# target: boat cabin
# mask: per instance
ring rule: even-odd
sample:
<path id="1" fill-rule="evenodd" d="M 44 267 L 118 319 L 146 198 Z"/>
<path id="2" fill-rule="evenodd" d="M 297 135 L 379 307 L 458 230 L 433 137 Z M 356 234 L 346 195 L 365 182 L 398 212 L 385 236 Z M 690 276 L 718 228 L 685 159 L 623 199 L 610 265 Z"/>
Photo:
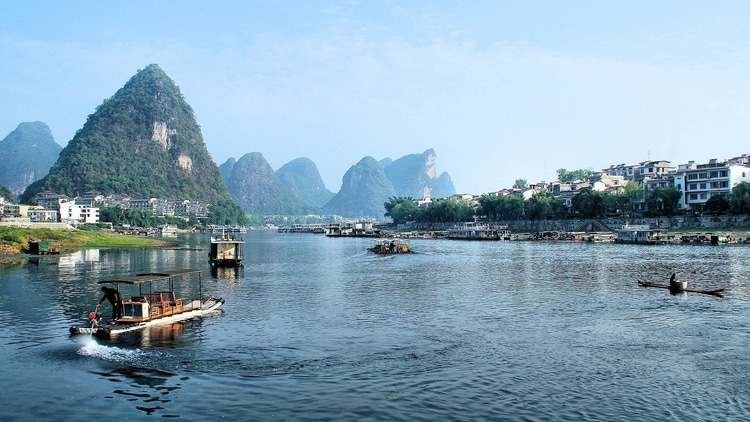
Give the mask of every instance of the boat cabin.
<path id="1" fill-rule="evenodd" d="M 212 266 L 227 267 L 238 267 L 242 266 L 243 256 L 242 246 L 245 242 L 241 239 L 224 232 L 221 236 L 211 237 L 209 256 L 209 262 Z"/>
<path id="2" fill-rule="evenodd" d="M 666 230 L 657 229 L 653 229 L 648 225 L 626 225 L 622 228 L 616 230 L 617 236 L 614 241 L 618 243 L 641 244 L 653 244 L 664 243 L 668 240 L 665 235 Z"/>
<path id="3" fill-rule="evenodd" d="M 194 307 L 200 307 L 199 299 L 186 304 L 183 299 L 175 296 L 173 284 L 173 276 L 189 272 L 197 272 L 193 270 L 187 270 L 164 273 L 152 273 L 142 274 L 132 277 L 99 281 L 99 284 L 114 284 L 119 292 L 121 284 L 138 286 L 138 294 L 125 298 L 122 316 L 119 321 L 129 323 L 135 323 L 148 321 L 158 318 L 175 315 L 183 312 L 188 304 Z M 153 284 L 160 281 L 167 283 L 168 290 L 153 290 Z"/>

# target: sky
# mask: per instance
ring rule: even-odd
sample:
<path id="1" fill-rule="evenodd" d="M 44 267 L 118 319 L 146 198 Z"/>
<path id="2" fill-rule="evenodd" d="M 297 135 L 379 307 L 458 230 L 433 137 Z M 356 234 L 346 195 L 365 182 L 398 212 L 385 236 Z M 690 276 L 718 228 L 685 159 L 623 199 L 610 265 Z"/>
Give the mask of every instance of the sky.
<path id="1" fill-rule="evenodd" d="M 299 157 L 314 161 L 328 189 L 337 193 L 347 170 L 366 156 L 394 159 L 435 149 L 437 172 L 448 172 L 458 193 L 485 193 L 511 187 L 518 178 L 533 183 L 555 181 L 558 169 L 603 169 L 613 165 L 664 159 L 676 164 L 729 158 L 749 153 L 750 109 L 750 2 L 744 0 L 700 1 L 683 0 L 541 1 L 323 1 L 242 0 L 234 1 L 43 1 L 1 0 L 0 13 L 0 140 L 23 122 L 42 121 L 49 126 L 57 143 L 65 147 L 97 107 L 148 64 L 156 63 L 168 74 L 193 108 L 210 155 L 218 165 L 251 152 L 261 152 L 274 170 Z"/>

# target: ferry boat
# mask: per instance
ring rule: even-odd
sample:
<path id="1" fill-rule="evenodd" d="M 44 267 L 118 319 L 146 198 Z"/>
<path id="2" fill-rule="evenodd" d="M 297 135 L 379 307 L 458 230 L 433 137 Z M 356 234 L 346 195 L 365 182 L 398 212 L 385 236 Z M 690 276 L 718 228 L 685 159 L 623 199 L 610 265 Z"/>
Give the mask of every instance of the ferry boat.
<path id="1" fill-rule="evenodd" d="M 238 267 L 243 266 L 243 256 L 242 245 L 245 241 L 224 231 L 220 236 L 212 236 L 210 241 L 209 262 L 211 266 L 215 267 L 219 266 L 228 267 Z"/>
<path id="2" fill-rule="evenodd" d="M 122 316 L 115 320 L 102 321 L 102 315 L 97 311 L 88 312 L 88 324 L 81 326 L 72 326 L 69 330 L 71 335 L 89 335 L 106 339 L 122 333 L 144 329 L 151 326 L 173 323 L 198 317 L 218 310 L 224 303 L 224 298 L 202 297 L 202 274 L 200 270 L 182 269 L 151 273 L 138 274 L 134 276 L 102 280 L 97 284 L 112 285 L 122 293 L 121 287 L 129 286 L 131 290 L 137 290 L 137 294 L 128 297 L 123 306 Z M 198 298 L 191 299 L 177 298 L 174 289 L 174 277 L 198 274 L 199 291 Z"/>
<path id="3" fill-rule="evenodd" d="M 666 230 L 660 229 L 653 229 L 648 225 L 626 225 L 621 228 L 616 230 L 616 234 L 615 243 L 636 244 L 653 245 L 667 243 L 668 240 L 665 235 Z"/>
<path id="4" fill-rule="evenodd" d="M 465 222 L 447 230 L 447 238 L 451 239 L 466 240 L 510 240 L 510 231 L 507 225 L 500 227 L 494 227 L 487 223 L 471 222 Z"/>

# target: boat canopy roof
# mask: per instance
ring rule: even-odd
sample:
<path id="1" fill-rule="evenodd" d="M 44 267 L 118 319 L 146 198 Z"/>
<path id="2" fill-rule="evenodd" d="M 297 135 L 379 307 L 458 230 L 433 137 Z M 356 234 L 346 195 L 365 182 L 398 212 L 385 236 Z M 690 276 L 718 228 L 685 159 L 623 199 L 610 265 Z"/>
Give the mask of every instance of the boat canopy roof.
<path id="1" fill-rule="evenodd" d="M 202 270 L 190 269 L 180 269 L 178 270 L 173 270 L 149 273 L 141 273 L 134 276 L 109 279 L 99 281 L 98 284 L 118 283 L 133 284 L 138 284 L 168 279 L 175 276 L 193 273 L 200 273 Z"/>

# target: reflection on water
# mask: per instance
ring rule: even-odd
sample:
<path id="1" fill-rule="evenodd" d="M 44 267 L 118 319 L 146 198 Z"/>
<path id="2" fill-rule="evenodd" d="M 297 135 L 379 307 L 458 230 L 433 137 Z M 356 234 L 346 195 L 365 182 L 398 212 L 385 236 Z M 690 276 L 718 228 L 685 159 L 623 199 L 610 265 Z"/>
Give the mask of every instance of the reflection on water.
<path id="1" fill-rule="evenodd" d="M 118 415 L 127 420 L 146 416 L 241 420 L 358 419 L 381 420 L 619 420 L 724 420 L 745 418 L 749 406 L 750 287 L 746 279 L 750 269 L 747 247 L 639 246 L 540 242 L 458 242 L 415 239 L 410 246 L 419 253 L 385 258 L 366 253 L 367 239 L 333 239 L 315 235 L 280 236 L 273 233 L 248 233 L 245 268 L 210 269 L 204 252 L 190 250 L 135 250 L 105 249 L 62 256 L 59 265 L 28 265 L 7 270 L 0 279 L 0 377 L 18 380 L 3 391 L 0 419 L 53 420 L 63 413 L 73 421 Z M 67 337 L 67 328 L 101 298 L 96 281 L 114 276 L 170 268 L 203 268 L 203 294 L 227 299 L 222 312 L 207 317 L 115 337 L 109 341 Z M 665 284 L 673 271 L 699 289 L 727 288 L 724 298 L 689 293 L 672 296 L 667 290 L 638 287 L 640 277 Z M 40 383 L 67 387 L 39 397 Z M 195 294 L 197 287 L 178 281 L 177 288 Z M 208 241 L 196 235 L 192 246 Z"/>
<path id="2" fill-rule="evenodd" d="M 211 277 L 216 279 L 233 280 L 241 279 L 242 275 L 243 267 L 223 267 L 215 266 L 211 268 Z"/>

